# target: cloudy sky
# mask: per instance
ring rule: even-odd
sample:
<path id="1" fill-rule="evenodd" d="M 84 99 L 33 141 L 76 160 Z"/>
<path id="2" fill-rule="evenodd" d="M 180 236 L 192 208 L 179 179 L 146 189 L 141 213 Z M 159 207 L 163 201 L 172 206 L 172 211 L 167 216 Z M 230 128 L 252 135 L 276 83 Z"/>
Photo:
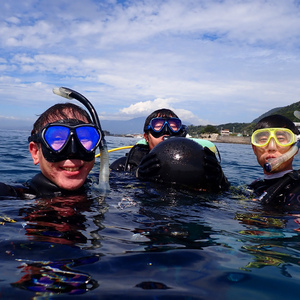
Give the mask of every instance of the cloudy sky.
<path id="1" fill-rule="evenodd" d="M 154 110 L 164 107 L 173 109 L 181 118 L 195 124 L 220 124 L 230 122 L 250 122 L 261 114 L 272 108 L 284 106 L 300 101 L 300 1 L 284 0 L 139 0 L 126 1 L 106 0 L 14 0 L 0 2 L 0 108 L 0 125 L 8 121 L 34 121 L 38 115 L 52 104 L 65 101 L 51 92 L 53 87 L 66 86 L 83 94 L 93 103 L 101 119 L 124 120 L 147 115 Z"/>

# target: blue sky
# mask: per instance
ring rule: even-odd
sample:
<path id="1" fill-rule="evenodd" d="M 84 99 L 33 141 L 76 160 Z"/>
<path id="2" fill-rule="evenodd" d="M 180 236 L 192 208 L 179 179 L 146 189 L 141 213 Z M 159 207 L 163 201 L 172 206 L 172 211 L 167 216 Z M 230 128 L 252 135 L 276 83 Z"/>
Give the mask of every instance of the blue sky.
<path id="1" fill-rule="evenodd" d="M 217 1 L 185 0 L 149 0 L 145 1 L 83 0 L 14 0 L 0 2 L 0 104 L 0 127 L 6 122 L 33 122 L 39 114 L 53 104 L 66 101 L 52 93 L 52 87 L 67 86 L 83 94 L 93 103 L 101 119 L 112 120 L 124 120 L 147 115 L 156 109 L 164 107 L 173 109 L 181 118 L 195 124 L 220 124 L 230 122 L 250 122 L 261 114 L 272 108 L 284 106 L 300 101 L 300 2 L 290 0 L 221 0 Z"/>

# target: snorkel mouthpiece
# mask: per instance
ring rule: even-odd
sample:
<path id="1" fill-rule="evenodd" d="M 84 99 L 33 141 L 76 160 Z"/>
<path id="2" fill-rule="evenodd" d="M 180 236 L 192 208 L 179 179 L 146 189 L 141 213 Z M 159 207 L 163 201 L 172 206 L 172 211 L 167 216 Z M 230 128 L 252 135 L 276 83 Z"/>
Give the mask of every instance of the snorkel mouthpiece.
<path id="1" fill-rule="evenodd" d="M 90 114 L 94 123 L 99 129 L 101 131 L 102 137 L 99 145 L 100 153 L 100 165 L 99 180 L 99 184 L 94 186 L 100 191 L 101 195 L 107 195 L 110 189 L 109 182 L 109 159 L 107 146 L 98 116 L 93 106 L 89 100 L 85 97 L 79 93 L 71 89 L 65 87 L 53 88 L 53 93 L 63 97 L 71 100 L 75 99 L 82 103 L 86 107 Z"/>
<path id="2" fill-rule="evenodd" d="M 269 159 L 269 161 L 268 162 L 264 164 L 264 167 L 265 171 L 270 172 L 271 172 L 277 169 L 280 165 L 288 160 L 296 154 L 300 147 L 300 142 L 299 138 L 300 138 L 298 135 L 298 139 L 297 141 L 290 149 L 290 150 L 280 156 L 276 158 Z"/>

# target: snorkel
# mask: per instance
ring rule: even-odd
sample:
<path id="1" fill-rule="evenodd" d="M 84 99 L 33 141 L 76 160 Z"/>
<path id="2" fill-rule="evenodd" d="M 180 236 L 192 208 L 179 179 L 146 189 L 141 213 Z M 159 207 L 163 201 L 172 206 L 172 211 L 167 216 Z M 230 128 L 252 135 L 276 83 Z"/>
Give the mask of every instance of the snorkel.
<path id="1" fill-rule="evenodd" d="M 297 141 L 290 149 L 290 150 L 280 156 L 276 158 L 272 158 L 268 160 L 268 162 L 264 164 L 264 167 L 265 171 L 270 172 L 274 171 L 275 170 L 283 163 L 287 161 L 295 155 L 298 151 L 300 147 L 300 136 L 297 136 L 298 140 Z"/>
<path id="2" fill-rule="evenodd" d="M 110 187 L 109 186 L 109 158 L 107 146 L 98 116 L 93 106 L 89 100 L 85 97 L 79 93 L 75 91 L 65 87 L 53 88 L 53 93 L 68 99 L 75 99 L 82 103 L 86 107 L 90 114 L 95 125 L 98 127 L 102 134 L 102 138 L 99 145 L 100 153 L 100 162 L 99 183 L 95 187 L 100 191 L 101 195 L 106 195 L 109 191 Z"/>

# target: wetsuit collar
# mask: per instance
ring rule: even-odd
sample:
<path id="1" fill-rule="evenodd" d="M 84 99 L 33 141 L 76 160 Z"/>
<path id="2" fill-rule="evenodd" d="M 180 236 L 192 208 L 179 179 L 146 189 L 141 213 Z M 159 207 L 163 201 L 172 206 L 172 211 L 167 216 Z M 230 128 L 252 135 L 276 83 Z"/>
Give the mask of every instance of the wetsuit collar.
<path id="1" fill-rule="evenodd" d="M 72 191 L 62 189 L 56 185 L 47 178 L 40 172 L 31 179 L 27 184 L 27 186 L 31 189 L 32 193 L 36 195 L 38 197 L 49 197 L 65 195 L 80 194 L 85 193 L 85 185 L 84 185 L 80 188 L 76 190 Z"/>
<path id="2" fill-rule="evenodd" d="M 264 174 L 264 178 L 265 180 L 269 180 L 283 177 L 284 175 L 293 171 L 294 170 L 285 170 L 287 171 L 277 172 L 279 173 L 268 174 Z"/>

